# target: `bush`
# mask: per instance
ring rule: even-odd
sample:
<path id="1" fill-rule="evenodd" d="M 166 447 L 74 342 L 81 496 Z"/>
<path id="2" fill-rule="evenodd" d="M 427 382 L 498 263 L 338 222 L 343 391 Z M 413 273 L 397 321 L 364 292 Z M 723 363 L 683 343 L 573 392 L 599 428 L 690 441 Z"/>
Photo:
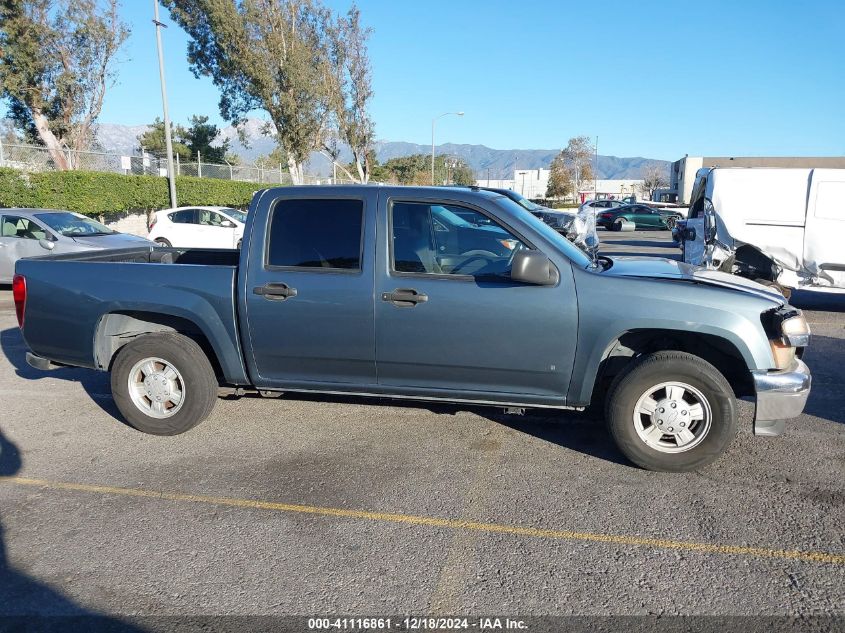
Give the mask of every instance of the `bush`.
<path id="1" fill-rule="evenodd" d="M 571 209 L 580 207 L 579 203 L 565 201 L 560 199 L 538 198 L 532 198 L 531 201 L 542 206 L 554 209 Z"/>
<path id="2" fill-rule="evenodd" d="M 8 168 L 0 168 L 0 207 L 20 207 L 65 209 L 88 215 L 107 216 L 117 213 L 166 208 L 170 206 L 167 178 L 152 176 L 142 176 L 80 171 L 64 171 L 28 173 Z M 213 205 L 243 207 L 248 205 L 254 192 L 269 187 L 265 184 L 181 176 L 176 179 L 177 198 L 180 205 Z"/>

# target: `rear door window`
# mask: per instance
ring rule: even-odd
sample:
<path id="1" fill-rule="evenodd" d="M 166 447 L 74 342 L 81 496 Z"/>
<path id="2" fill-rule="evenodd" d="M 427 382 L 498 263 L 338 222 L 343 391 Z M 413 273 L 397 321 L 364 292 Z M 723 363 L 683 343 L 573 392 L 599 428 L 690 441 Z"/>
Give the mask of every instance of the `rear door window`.
<path id="1" fill-rule="evenodd" d="M 357 271 L 361 269 L 364 201 L 347 199 L 282 199 L 274 206 L 270 225 L 266 264 L 270 267 L 314 268 L 328 270 Z"/>
<path id="2" fill-rule="evenodd" d="M 192 209 L 187 210 L 183 210 L 172 213 L 168 216 L 171 222 L 179 224 L 197 224 L 196 214 L 196 210 Z"/>

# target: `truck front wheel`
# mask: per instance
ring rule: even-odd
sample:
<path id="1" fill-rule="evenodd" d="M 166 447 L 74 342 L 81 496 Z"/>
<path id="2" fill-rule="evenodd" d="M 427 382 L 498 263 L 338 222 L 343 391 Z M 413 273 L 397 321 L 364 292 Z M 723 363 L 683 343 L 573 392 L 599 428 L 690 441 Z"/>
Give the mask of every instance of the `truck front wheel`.
<path id="1" fill-rule="evenodd" d="M 111 387 L 114 400 L 121 413 L 131 426 L 143 432 L 156 435 L 175 435 L 187 431 L 209 416 L 216 402 L 218 385 L 213 368 L 202 348 L 192 339 L 176 333 L 154 333 L 138 337 L 120 349 L 112 367 L 111 376 Z"/>
<path id="2" fill-rule="evenodd" d="M 648 470 L 679 472 L 692 471 L 715 461 L 725 450 L 735 435 L 737 427 L 735 398 L 732 389 L 722 374 L 707 361 L 685 352 L 665 351 L 647 355 L 637 360 L 615 380 L 610 390 L 606 408 L 606 418 L 610 432 L 622 453 L 634 463 Z"/>

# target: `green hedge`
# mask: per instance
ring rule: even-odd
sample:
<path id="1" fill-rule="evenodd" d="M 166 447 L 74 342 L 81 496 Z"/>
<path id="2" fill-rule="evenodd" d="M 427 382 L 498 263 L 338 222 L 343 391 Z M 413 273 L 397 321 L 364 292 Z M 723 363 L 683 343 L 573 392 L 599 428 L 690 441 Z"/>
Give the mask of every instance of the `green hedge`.
<path id="1" fill-rule="evenodd" d="M 170 207 L 167 178 L 152 176 L 140 176 L 81 171 L 61 171 L 37 173 L 27 173 L 7 168 L 0 168 L 0 207 L 23 207 L 65 209 L 89 215 L 98 215 L 165 208 Z M 190 177 L 177 177 L 176 188 L 179 205 L 214 205 L 244 207 L 248 205 L 254 192 L 269 187 L 265 184 Z"/>

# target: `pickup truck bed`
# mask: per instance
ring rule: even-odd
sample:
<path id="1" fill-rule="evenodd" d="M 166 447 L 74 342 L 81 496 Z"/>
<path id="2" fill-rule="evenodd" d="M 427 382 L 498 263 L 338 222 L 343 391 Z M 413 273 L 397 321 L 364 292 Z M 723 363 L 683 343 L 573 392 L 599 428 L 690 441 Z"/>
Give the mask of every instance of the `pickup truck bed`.
<path id="1" fill-rule="evenodd" d="M 55 363 L 108 370 L 115 346 L 136 335 L 140 327 L 159 326 L 151 331 L 180 330 L 199 331 L 213 350 L 225 382 L 235 385 L 247 384 L 238 335 L 235 308 L 235 285 L 240 252 L 232 250 L 211 250 L 163 248 L 135 248 L 106 251 L 86 252 L 33 258 L 20 262 L 20 268 L 25 271 L 28 289 L 26 334 L 28 345 Z M 58 330 L 64 334 L 59 341 L 55 335 Z"/>
<path id="2" fill-rule="evenodd" d="M 810 338 L 805 319 L 779 293 L 753 282 L 659 258 L 591 258 L 548 225 L 500 194 L 470 188 L 360 187 L 285 187 L 258 192 L 251 203 L 240 252 L 151 248 L 24 259 L 17 263 L 13 294 L 31 364 L 42 369 L 61 364 L 109 370 L 115 403 L 129 423 L 148 434 L 183 433 L 210 415 L 220 386 L 250 387 L 262 392 L 347 394 L 525 408 L 576 408 L 606 404 L 606 420 L 621 451 L 642 467 L 673 471 L 699 468 L 722 453 L 737 429 L 735 395 L 756 398 L 755 433 L 768 436 L 782 432 L 785 419 L 799 415 L 809 394 L 810 376 L 800 357 Z"/>

